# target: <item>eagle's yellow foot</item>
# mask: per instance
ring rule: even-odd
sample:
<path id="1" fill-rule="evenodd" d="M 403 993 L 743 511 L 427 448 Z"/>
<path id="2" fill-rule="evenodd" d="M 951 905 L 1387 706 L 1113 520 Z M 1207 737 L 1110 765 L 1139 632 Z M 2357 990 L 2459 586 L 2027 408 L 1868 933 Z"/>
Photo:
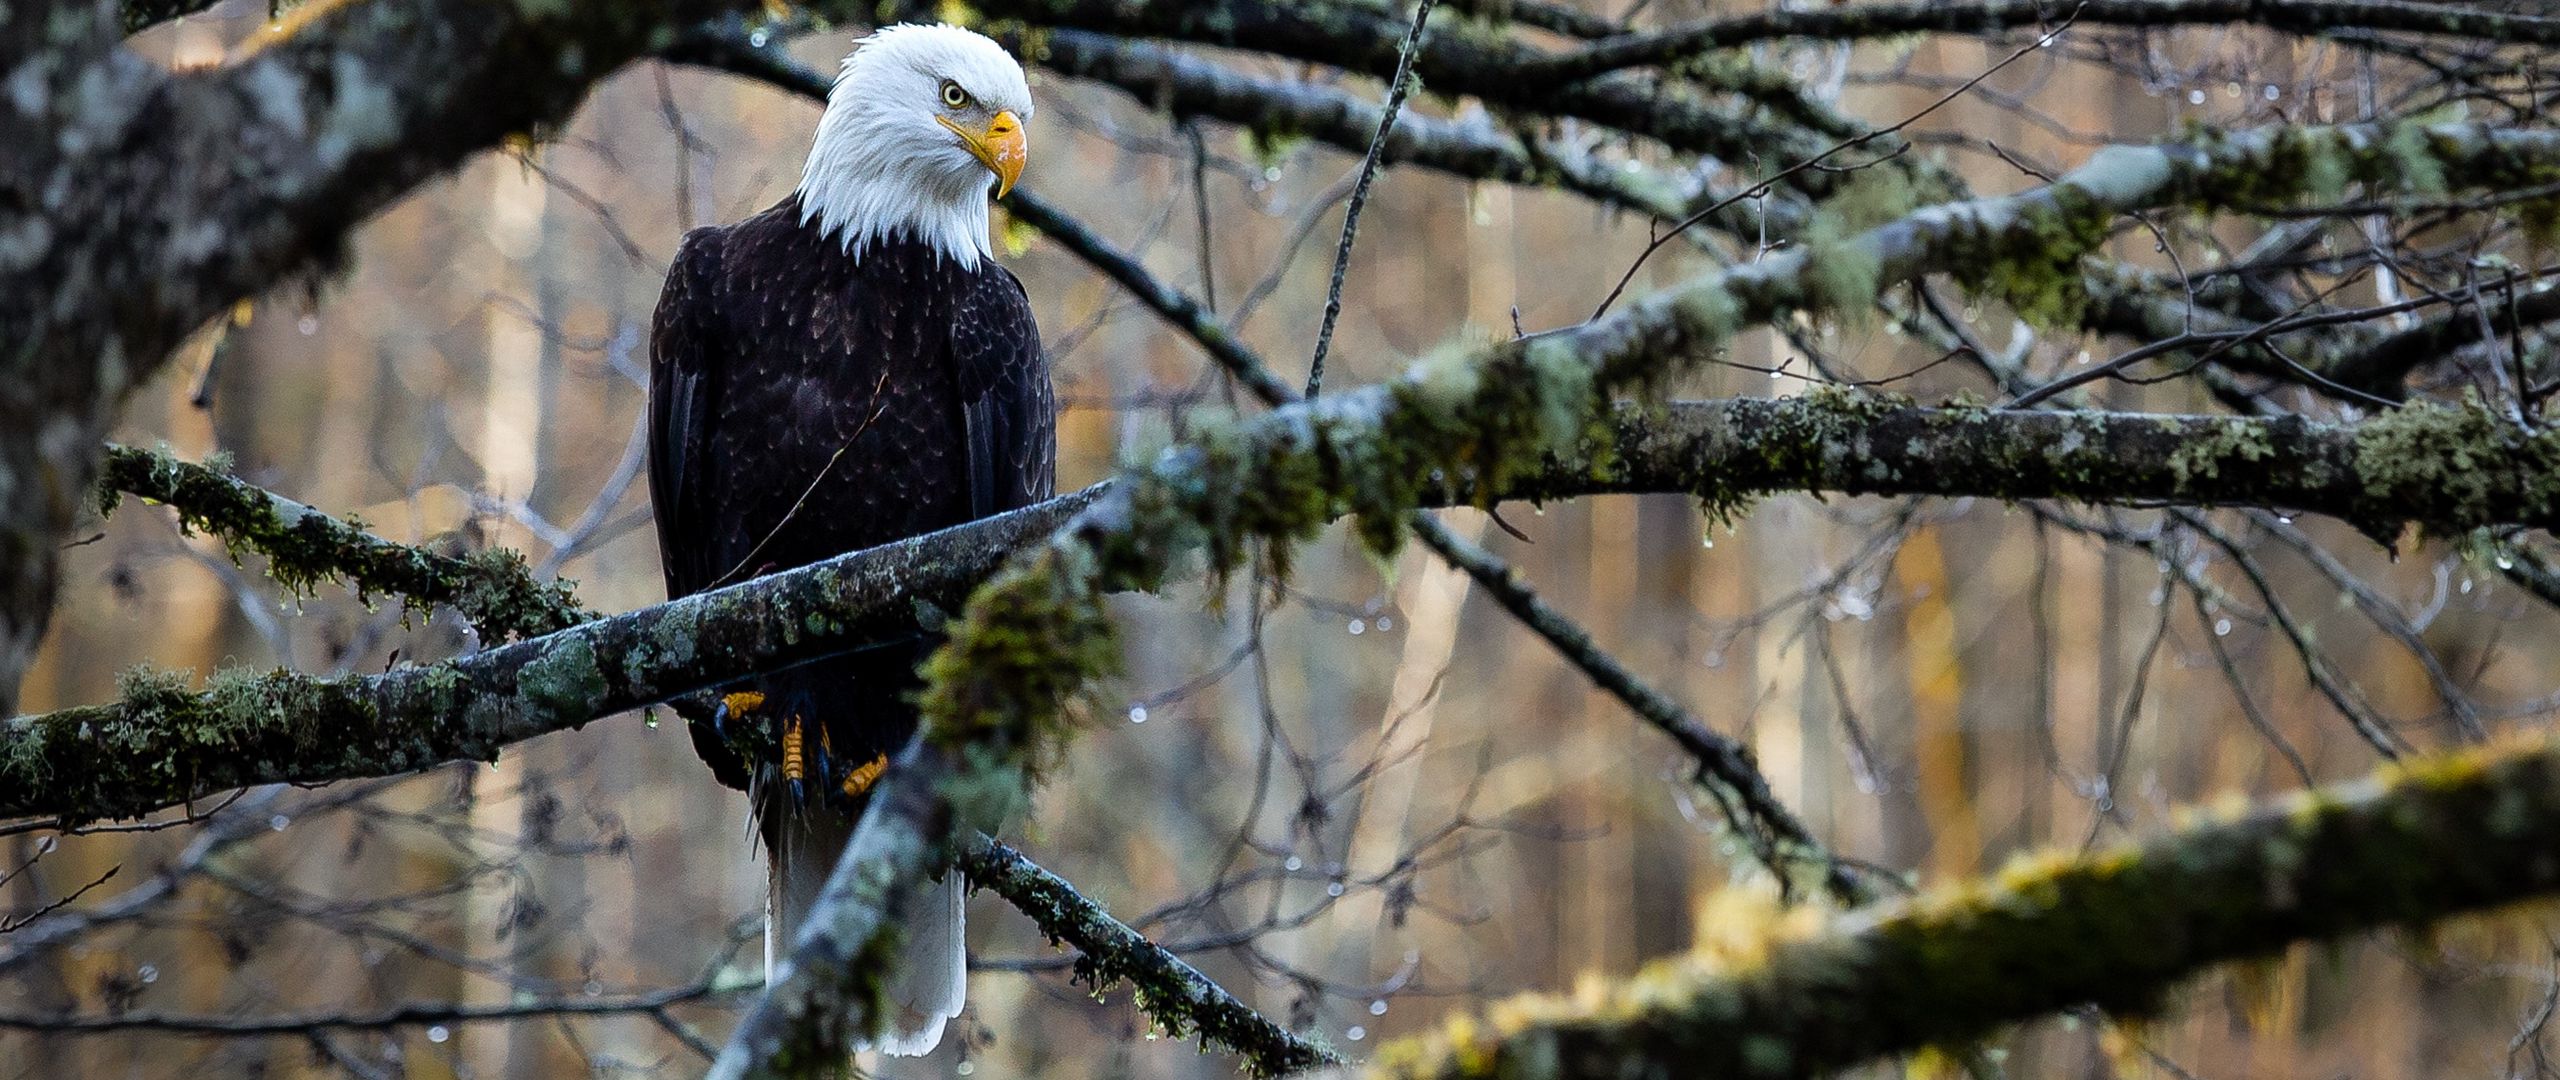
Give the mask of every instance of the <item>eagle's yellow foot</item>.
<path id="1" fill-rule="evenodd" d="M 788 783 L 794 802 L 800 801 L 806 768 L 804 757 L 803 719 L 795 713 L 785 718 L 781 742 L 780 772 L 784 780 Z"/>
<path id="2" fill-rule="evenodd" d="M 841 783 L 842 792 L 848 798 L 860 798 L 875 786 L 887 767 L 888 759 L 885 752 L 847 774 Z"/>
<path id="3" fill-rule="evenodd" d="M 741 691 L 724 694 L 715 709 L 712 719 L 713 731 L 724 739 L 728 737 L 728 726 L 733 720 L 745 717 L 760 709 L 764 703 L 765 694 L 755 691 Z"/>

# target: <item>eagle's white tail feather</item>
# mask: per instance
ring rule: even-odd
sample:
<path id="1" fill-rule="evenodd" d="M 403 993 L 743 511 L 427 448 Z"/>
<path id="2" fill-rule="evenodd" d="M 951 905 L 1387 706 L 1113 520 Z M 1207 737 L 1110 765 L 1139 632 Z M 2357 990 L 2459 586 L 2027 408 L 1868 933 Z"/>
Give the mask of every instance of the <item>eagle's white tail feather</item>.
<path id="1" fill-rule="evenodd" d="M 965 890 L 957 869 L 947 872 L 940 882 L 919 882 L 921 893 L 911 898 L 897 965 L 886 984 L 887 998 L 897 1010 L 876 1048 L 893 1056 L 924 1056 L 939 1044 L 946 1022 L 961 1012 L 966 990 L 964 911 Z"/>
<path id="2" fill-rule="evenodd" d="M 885 1032 L 872 1047 L 893 1056 L 923 1056 L 938 1046 L 946 1022 L 962 1011 L 966 986 L 962 875 L 954 870 L 938 882 L 919 882 L 905 907 L 902 942 L 896 968 L 886 979 L 886 995 L 893 1010 Z M 787 951 L 851 838 L 857 819 L 817 809 L 794 813 L 788 822 L 768 832 L 771 865 L 765 957 L 768 977 L 781 954 Z"/>

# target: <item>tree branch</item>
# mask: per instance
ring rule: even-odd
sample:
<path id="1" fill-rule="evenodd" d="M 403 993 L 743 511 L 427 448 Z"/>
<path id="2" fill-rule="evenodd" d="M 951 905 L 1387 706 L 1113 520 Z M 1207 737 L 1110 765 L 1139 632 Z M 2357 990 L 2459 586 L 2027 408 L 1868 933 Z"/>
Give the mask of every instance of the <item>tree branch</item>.
<path id="1" fill-rule="evenodd" d="M 1135 990 L 1138 1005 L 1169 1035 L 1195 1034 L 1204 1046 L 1217 1045 L 1243 1056 L 1255 1076 L 1274 1076 L 1342 1062 L 1337 1053 L 1304 1040 L 1243 1004 L 1184 960 L 1119 922 L 1070 883 L 1034 863 L 1009 846 L 981 837 L 958 860 L 975 885 L 995 891 L 1032 919 L 1053 943 L 1065 943 L 1083 954 L 1075 963 L 1075 974 L 1098 993 L 1123 980 Z"/>
<path id="2" fill-rule="evenodd" d="M 222 538 L 236 557 L 248 550 L 268 557 L 270 575 L 291 592 L 307 592 L 319 582 L 344 579 L 362 599 L 376 592 L 392 595 L 419 609 L 453 606 L 486 643 L 553 633 L 591 618 L 563 583 L 536 581 L 518 553 L 498 548 L 459 559 L 384 540 L 358 527 L 205 466 L 184 462 L 162 452 L 109 445 L 97 499 L 102 511 L 112 513 L 123 493 L 171 506 L 183 530 L 204 531 Z"/>
<path id="3" fill-rule="evenodd" d="M 1674 1067 L 1704 1075 L 1756 1078 L 1806 1077 L 1895 1053 L 1988 1035 L 2000 1026 L 2083 1004 L 2136 1012 L 2158 1008 L 2175 983 L 2213 964 L 2379 927 L 2428 923 L 2560 891 L 2560 861 L 2548 857 L 2560 840 L 2560 745 L 2536 741 L 2416 762 L 2353 784 L 2308 792 L 2111 851 L 2020 860 L 1993 879 L 1953 884 L 1909 901 L 1850 915 L 1821 930 L 1773 919 L 1752 944 L 1666 961 L 1603 993 L 1522 998 L 1381 1054 L 1371 1075 L 1412 1080 L 1506 1076 L 1615 1077 Z"/>
<path id="4" fill-rule="evenodd" d="M 226 673 L 200 695 L 160 680 L 136 679 L 121 701 L 0 722 L 0 817 L 39 815 L 77 821 L 129 816 L 263 782 L 318 783 L 407 772 L 457 758 L 490 759 L 506 744 L 914 630 L 920 621 L 957 608 L 972 587 L 1101 494 L 1091 489 L 1037 507 L 595 622 L 452 661 L 357 679 L 326 680 L 290 673 Z M 1611 456 L 1596 471 L 1585 450 L 1571 450 L 1494 486 L 1422 484 L 1414 496 L 1428 505 L 1510 498 L 1548 500 L 1611 492 L 1687 492 L 1726 512 L 1761 492 L 1808 491 L 2258 507 L 2339 516 L 2385 537 L 2410 520 L 2447 534 L 2491 524 L 2560 525 L 2560 433 L 2523 434 L 2481 411 L 2413 405 L 2352 426 L 2304 420 L 1923 407 L 1876 395 L 1829 389 L 1785 400 L 1742 399 L 1615 409 L 1606 427 Z"/>
<path id="5" fill-rule="evenodd" d="M 2038 27 L 2067 18 L 2086 24 L 2152 28 L 2191 25 L 2251 24 L 2296 34 L 2331 34 L 2343 31 L 2386 31 L 2458 36 L 2488 42 L 2550 46 L 2560 43 L 2560 19 L 2391 0 L 2090 0 L 1981 0 L 1971 3 L 1932 2 L 1774 10 L 1746 15 L 1707 18 L 1659 30 L 1615 36 L 1563 55 L 1523 65 L 1515 74 L 1528 88 L 1551 87 L 1637 67 L 1668 64 L 1706 52 L 1778 39 L 1856 40 L 1919 33 L 1991 33 Z"/>
<path id="6" fill-rule="evenodd" d="M 500 1003 L 414 1002 L 375 1012 L 337 1011 L 265 1016 L 229 1016 L 134 1012 L 97 1015 L 0 1012 L 0 1029 L 18 1029 L 52 1035 L 102 1035 L 144 1032 L 221 1037 L 299 1036 L 321 1031 L 376 1030 L 422 1026 L 524 1021 L 569 1016 L 598 1016 L 656 1012 L 672 1006 L 697 1003 L 729 995 L 746 988 L 705 984 L 621 996 L 541 998 Z"/>
<path id="7" fill-rule="evenodd" d="M 1508 565 L 1428 515 L 1418 513 L 1411 518 L 1414 534 L 1446 561 L 1468 574 L 1499 604 L 1644 721 L 1671 738 L 1696 762 L 1695 780 L 1725 807 L 1725 817 L 1750 843 L 1759 862 L 1778 878 L 1783 891 L 1794 893 L 1792 869 L 1807 864 L 1825 892 L 1846 907 L 1873 900 L 1874 890 L 1826 847 L 1774 794 L 1747 747 L 1717 732 L 1658 689 L 1643 681 L 1593 640 L 1589 632 L 1544 602 Z"/>

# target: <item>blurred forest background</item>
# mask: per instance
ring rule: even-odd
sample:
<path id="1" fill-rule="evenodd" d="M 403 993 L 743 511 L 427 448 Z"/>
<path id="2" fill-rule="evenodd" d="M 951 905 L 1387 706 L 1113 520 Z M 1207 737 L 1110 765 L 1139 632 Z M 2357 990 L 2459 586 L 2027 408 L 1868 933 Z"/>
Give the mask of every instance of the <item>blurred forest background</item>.
<path id="1" fill-rule="evenodd" d="M 2231 547 L 2162 532 L 2166 512 L 1955 500 L 1771 497 L 1727 525 L 1668 494 L 1505 509 L 1517 539 L 1476 511 L 1448 512 L 1632 666 L 1756 751 L 1779 796 L 1842 853 L 1931 883 L 1989 870 L 2026 848 L 2083 849 L 2166 827 L 2173 807 L 2363 774 L 2376 760 L 2319 689 L 2270 605 L 2282 605 L 2329 673 L 2421 747 L 2547 717 L 2555 690 L 2554 612 L 2467 549 L 2404 537 L 2396 558 L 2337 522 L 2236 510 L 2201 515 Z M 1508 993 L 1613 973 L 1717 935 L 1716 889 L 1759 876 L 1657 737 L 1419 546 L 1381 566 L 1338 530 L 1300 552 L 1286 586 L 1120 597 L 1128 673 L 1094 697 L 1079 739 L 1012 840 L 1253 1004 L 1350 1052 Z M 763 885 L 739 794 L 715 785 L 677 724 L 623 716 L 408 779 L 250 791 L 196 827 L 0 837 L 0 908 L 21 917 L 116 876 L 0 939 L 0 1011 L 296 1018 L 418 1010 L 377 1023 L 204 1033 L 0 1031 L 0 1077 L 695 1075 L 755 979 Z M 242 305 L 133 399 L 114 437 L 196 459 L 229 454 L 240 477 L 408 541 L 456 550 L 511 546 L 604 612 L 663 598 L 639 456 L 648 315 L 680 233 L 767 207 L 794 183 L 818 108 L 768 85 L 650 60 L 605 80 L 569 126 L 430 183 L 357 232 L 342 268 Z M 2012 1076 L 2392 1077 L 2535 1074 L 2560 973 L 2550 912 L 2538 908 L 2438 932 L 2311 948 L 2195 981 L 2156 1022 L 2060 1017 L 2002 1043 Z M 1290 378 L 1310 349 L 1357 154 L 1154 114 L 1116 89 L 1034 70 L 1033 158 L 1023 184 L 1215 307 Z M 1986 193 L 2025 189 L 2109 144 L 2284 121 L 2347 121 L 2446 106 L 2433 57 L 2246 28 L 2073 28 L 1911 126 L 1908 140 Z M 83 530 L 25 712 L 110 699 L 133 666 L 363 672 L 474 648 L 465 631 L 328 589 L 298 602 L 160 509 L 132 507 Z M 1350 261 L 1331 384 L 1374 382 L 1433 349 L 1578 321 L 1649 241 L 1649 222 L 1571 195 L 1396 167 L 1382 173 Z M 1018 227 L 1006 247 L 1037 308 L 1061 392 L 1061 491 L 1092 482 L 1233 398 L 1195 349 L 1070 253 Z M 1235 1062 L 1149 1033 L 1121 994 L 1095 1002 L 1031 924 L 984 894 L 973 902 L 970 1013 L 936 1056 L 883 1070 L 899 1076 L 1222 1077 Z M 1795 395 L 1826 366 L 1921 398 L 2003 396 L 1978 368 L 1878 322 L 1753 334 L 1675 397 Z M 2012 34 L 1760 45 L 1751 58 L 1874 125 L 1910 117 L 2033 39 Z M 266 5 L 233 1 L 133 40 L 156 63 L 207 66 L 272 30 Z M 1965 309 L 1992 348 L 2054 374 L 2122 346 Z M 2187 379 L 2097 386 L 2109 408 L 2207 412 L 2207 390 Z M 2197 269 L 2241 256 L 2269 225 L 2171 226 Z M 1268 57 L 1200 52 L 1266 79 L 1378 84 Z M 792 38 L 791 54 L 829 72 L 860 28 L 833 25 Z M 1550 133 L 1632 167 L 1664 155 L 1567 122 Z M 1636 291 L 1709 266 L 1708 253 L 1674 243 L 1644 266 Z M 1637 3 L 1640 26 L 1757 4 Z M 2533 85 L 2540 55 L 2484 50 L 2470 60 Z M 1790 162 L 1709 165 L 1701 178 L 1732 187 Z M 2335 248 L 2391 226 L 2356 217 L 2328 224 Z M 2390 281 L 2345 282 L 2340 303 L 2389 300 Z M 1414 113 L 1482 122 L 1424 87 Z M 2122 244 L 2127 261 L 2166 268 L 2154 244 Z M 468 1022 L 460 1013 L 501 1005 L 524 1018 Z"/>

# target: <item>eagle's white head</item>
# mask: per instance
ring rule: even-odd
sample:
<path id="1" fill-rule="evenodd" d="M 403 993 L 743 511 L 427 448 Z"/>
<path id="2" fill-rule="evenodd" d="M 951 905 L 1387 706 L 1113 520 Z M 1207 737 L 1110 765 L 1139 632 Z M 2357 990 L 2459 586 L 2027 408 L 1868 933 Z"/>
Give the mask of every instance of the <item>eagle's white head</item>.
<path id="1" fill-rule="evenodd" d="M 832 89 L 798 188 L 803 222 L 836 237 L 857 261 L 870 244 L 906 234 L 970 269 L 991 255 L 987 186 L 992 178 L 999 197 L 1010 190 L 1028 158 L 1024 128 L 1034 110 L 1023 68 L 996 43 L 977 33 L 950 25 L 903 24 L 884 27 L 856 43 Z"/>

